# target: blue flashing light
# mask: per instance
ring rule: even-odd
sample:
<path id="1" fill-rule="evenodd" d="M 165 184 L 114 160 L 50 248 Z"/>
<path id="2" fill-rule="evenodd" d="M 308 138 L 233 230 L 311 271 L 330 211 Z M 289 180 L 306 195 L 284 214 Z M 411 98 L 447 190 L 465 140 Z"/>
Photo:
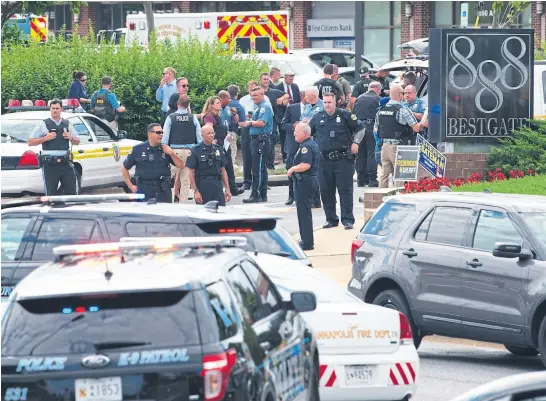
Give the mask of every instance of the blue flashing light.
<path id="1" fill-rule="evenodd" d="M 99 307 L 97 306 L 89 306 L 88 309 L 89 312 L 97 312 L 99 311 Z"/>
<path id="2" fill-rule="evenodd" d="M 71 314 L 73 312 L 72 308 L 71 308 L 65 307 L 67 308 L 63 308 L 62 311 L 63 314 Z"/>

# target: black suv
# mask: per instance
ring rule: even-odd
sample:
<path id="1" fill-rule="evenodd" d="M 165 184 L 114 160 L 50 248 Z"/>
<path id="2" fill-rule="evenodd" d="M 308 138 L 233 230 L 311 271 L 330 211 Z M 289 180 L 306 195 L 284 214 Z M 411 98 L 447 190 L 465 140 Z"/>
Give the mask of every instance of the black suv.
<path id="1" fill-rule="evenodd" d="M 424 335 L 435 334 L 504 344 L 509 351 L 517 355 L 540 355 L 546 365 L 546 197 L 504 194 L 439 192 L 435 193 L 399 195 L 388 198 L 365 225 L 353 244 L 352 255 L 353 262 L 352 277 L 348 285 L 348 290 L 365 301 L 399 310 L 411 318 L 416 348 Z"/>
<path id="2" fill-rule="evenodd" d="M 56 247 L 58 259 L 41 267 L 22 280 L 12 294 L 2 322 L 2 389 L 5 400 L 45 401 L 50 400 L 103 401 L 139 400 L 176 401 L 273 400 L 282 399 L 315 400 L 318 393 L 318 353 L 312 332 L 299 313 L 316 309 L 316 298 L 312 292 L 292 292 L 290 301 L 283 302 L 275 286 L 245 251 L 239 249 L 244 238 L 185 238 L 183 243 L 160 244 L 156 241 Z"/>
<path id="3" fill-rule="evenodd" d="M 183 237 L 236 235 L 248 238 L 246 250 L 278 255 L 298 260 L 311 265 L 302 249 L 278 223 L 277 218 L 256 214 L 226 212 L 224 208 L 207 207 L 190 205 L 156 204 L 117 201 L 121 199 L 129 199 L 130 195 L 87 195 L 71 197 L 49 197 L 47 202 L 41 202 L 38 198 L 2 204 L 1 224 L 2 298 L 7 297 L 15 285 L 24 277 L 40 265 L 53 259 L 52 251 L 54 247 L 65 245 L 118 241 L 123 237 Z M 71 199 L 68 203 L 58 199 Z M 27 202 L 28 206 L 17 206 Z"/>

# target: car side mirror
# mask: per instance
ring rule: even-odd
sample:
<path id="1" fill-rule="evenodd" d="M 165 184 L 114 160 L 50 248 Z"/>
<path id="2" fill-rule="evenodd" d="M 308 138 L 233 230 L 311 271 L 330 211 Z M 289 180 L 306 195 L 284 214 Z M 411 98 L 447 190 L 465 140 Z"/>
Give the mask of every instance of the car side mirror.
<path id="1" fill-rule="evenodd" d="M 508 258 L 518 258 L 524 260 L 531 259 L 534 255 L 528 250 L 523 248 L 519 245 L 500 242 L 494 243 L 493 256 L 497 257 Z"/>
<path id="2" fill-rule="evenodd" d="M 298 312 L 310 312 L 315 310 L 317 305 L 316 298 L 315 294 L 311 292 L 302 291 L 300 292 L 291 292 L 291 299 L 289 309 Z"/>
<path id="3" fill-rule="evenodd" d="M 118 130 L 117 136 L 118 140 L 126 139 L 127 137 L 127 132 L 124 130 L 120 130 L 119 132 Z"/>

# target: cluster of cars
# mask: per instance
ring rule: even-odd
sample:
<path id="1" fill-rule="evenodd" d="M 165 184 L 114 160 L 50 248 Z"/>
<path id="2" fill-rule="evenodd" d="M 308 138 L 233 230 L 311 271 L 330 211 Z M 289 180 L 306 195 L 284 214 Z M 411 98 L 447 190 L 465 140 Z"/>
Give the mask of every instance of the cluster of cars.
<path id="1" fill-rule="evenodd" d="M 409 320 L 398 311 L 367 304 L 337 286 L 312 267 L 302 251 L 274 216 L 234 212 L 230 207 L 180 205 L 176 208 L 160 204 L 137 202 L 139 194 L 32 197 L 2 204 L 2 290 L 3 296 L 2 341 L 2 382 L 5 399 L 30 400 L 62 399 L 83 401 L 147 399 L 182 400 L 408 400 L 415 393 L 419 375 L 419 361 Z"/>

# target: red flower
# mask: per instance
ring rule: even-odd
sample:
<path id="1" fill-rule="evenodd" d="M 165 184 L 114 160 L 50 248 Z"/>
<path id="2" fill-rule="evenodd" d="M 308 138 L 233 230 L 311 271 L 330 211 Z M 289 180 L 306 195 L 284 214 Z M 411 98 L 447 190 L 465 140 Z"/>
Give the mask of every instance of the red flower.
<path id="1" fill-rule="evenodd" d="M 509 172 L 511 178 L 517 178 L 517 174 L 516 171 L 512 170 L 510 170 L 510 174 Z"/>
<path id="2" fill-rule="evenodd" d="M 534 170 L 530 169 L 528 169 L 527 172 L 530 176 L 535 176 L 536 172 Z"/>

